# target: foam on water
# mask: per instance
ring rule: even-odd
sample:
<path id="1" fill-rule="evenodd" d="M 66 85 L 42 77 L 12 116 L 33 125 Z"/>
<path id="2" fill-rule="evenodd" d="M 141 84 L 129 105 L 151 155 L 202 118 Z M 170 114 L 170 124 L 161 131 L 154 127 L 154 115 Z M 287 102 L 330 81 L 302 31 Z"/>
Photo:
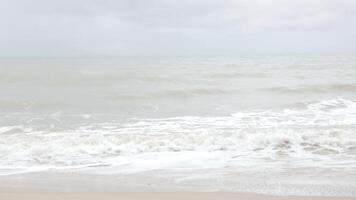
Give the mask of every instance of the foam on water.
<path id="1" fill-rule="evenodd" d="M 28 123 L 0 127 L 0 174 L 4 175 L 54 169 L 58 170 L 94 167 L 107 167 L 116 168 L 121 173 L 127 173 L 158 169 L 190 169 L 235 167 L 240 170 L 280 169 L 286 167 L 313 167 L 340 170 L 356 170 L 356 102 L 348 99 L 338 98 L 314 103 L 305 104 L 303 108 L 291 108 L 279 110 L 259 110 L 247 112 L 238 112 L 229 116 L 211 117 L 202 117 L 194 116 L 167 118 L 115 120 L 101 123 L 82 123 L 63 129 L 59 129 L 33 124 L 33 120 L 28 120 Z M 90 115 L 81 115 L 86 119 L 91 119 Z"/>

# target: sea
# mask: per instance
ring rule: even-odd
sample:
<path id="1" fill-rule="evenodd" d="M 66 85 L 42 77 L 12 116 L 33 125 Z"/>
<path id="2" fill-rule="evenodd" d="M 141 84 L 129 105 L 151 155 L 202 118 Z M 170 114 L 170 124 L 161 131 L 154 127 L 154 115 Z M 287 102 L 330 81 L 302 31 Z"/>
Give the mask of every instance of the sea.
<path id="1" fill-rule="evenodd" d="M 83 57 L 61 58 L 0 58 L 0 177 L 37 172 L 65 172 L 86 174 L 127 175 L 165 171 L 161 176 L 184 172 L 184 178 L 190 181 L 203 175 L 208 181 L 204 184 L 212 188 L 220 181 L 219 191 L 241 191 L 277 194 L 343 195 L 356 197 L 356 55 L 294 55 L 290 56 L 252 56 L 158 57 Z"/>

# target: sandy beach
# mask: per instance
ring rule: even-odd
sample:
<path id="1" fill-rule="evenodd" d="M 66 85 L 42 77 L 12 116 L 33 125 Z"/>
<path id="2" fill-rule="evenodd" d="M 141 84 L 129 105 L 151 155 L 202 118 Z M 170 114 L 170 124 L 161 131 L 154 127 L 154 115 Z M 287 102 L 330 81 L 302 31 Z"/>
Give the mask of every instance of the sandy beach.
<path id="1" fill-rule="evenodd" d="M 182 193 L 140 193 L 44 193 L 18 192 L 8 193 L 4 192 L 0 194 L 0 199 L 13 200 L 64 200 L 62 199 L 69 200 L 112 200 L 116 199 L 135 200 L 162 200 L 166 199 L 179 200 L 195 200 L 197 199 L 214 200 L 222 199 L 227 200 L 239 199 L 250 200 L 262 200 L 266 199 L 277 200 L 285 199 L 290 200 L 347 200 L 356 199 L 356 198 L 338 197 L 313 197 L 277 196 L 270 196 L 253 194 L 235 193 L 190 193 L 186 192 Z"/>

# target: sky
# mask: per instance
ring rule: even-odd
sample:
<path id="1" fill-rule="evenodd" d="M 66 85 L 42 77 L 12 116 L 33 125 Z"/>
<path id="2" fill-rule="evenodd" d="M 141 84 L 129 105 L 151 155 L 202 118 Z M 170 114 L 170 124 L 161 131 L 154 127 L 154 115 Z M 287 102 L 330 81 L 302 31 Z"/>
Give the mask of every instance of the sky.
<path id="1" fill-rule="evenodd" d="M 98 56 L 107 55 L 111 56 L 152 55 L 229 55 L 252 54 L 295 54 L 338 53 L 356 53 L 356 0 L 351 0 L 0 0 L 0 56 Z"/>

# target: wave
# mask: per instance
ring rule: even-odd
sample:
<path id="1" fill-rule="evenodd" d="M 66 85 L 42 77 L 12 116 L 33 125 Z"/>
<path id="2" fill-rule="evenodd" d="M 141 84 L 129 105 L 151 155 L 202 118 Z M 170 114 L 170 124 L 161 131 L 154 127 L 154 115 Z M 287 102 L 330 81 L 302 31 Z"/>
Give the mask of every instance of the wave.
<path id="1" fill-rule="evenodd" d="M 180 89 L 174 90 L 170 90 L 162 91 L 158 93 L 152 95 L 152 96 L 157 97 L 170 97 L 174 98 L 179 97 L 190 97 L 206 95 L 216 95 L 227 94 L 230 92 L 228 91 L 223 89 L 207 88 L 196 88 L 198 89 L 178 90 Z"/>
<path id="2" fill-rule="evenodd" d="M 220 95 L 226 95 L 232 92 L 225 90 L 221 89 L 207 88 L 198 88 L 196 89 L 186 89 L 188 90 L 179 89 L 173 90 L 175 89 L 168 90 L 164 90 L 159 92 L 151 93 L 143 95 L 127 95 L 121 94 L 115 97 L 116 100 L 131 100 L 129 101 L 136 100 L 141 100 L 154 99 L 158 98 L 158 99 L 162 98 L 166 99 L 167 98 L 177 99 L 184 98 L 189 98 L 201 96 Z"/>
<path id="3" fill-rule="evenodd" d="M 55 167 L 59 168 L 98 165 L 96 164 L 111 165 L 130 164 L 130 158 L 142 159 L 142 155 L 151 155 L 150 159 L 159 159 L 161 155 L 172 153 L 181 155 L 182 162 L 189 166 L 195 166 L 202 162 L 198 159 L 208 159 L 204 156 L 192 160 L 191 155 L 201 153 L 206 156 L 213 155 L 219 155 L 218 163 L 236 165 L 254 165 L 272 160 L 276 165 L 280 162 L 292 162 L 303 163 L 303 166 L 336 167 L 341 168 L 356 167 L 356 134 L 356 102 L 340 98 L 336 99 L 307 104 L 304 109 L 287 109 L 279 111 L 264 110 L 249 112 L 237 112 L 230 116 L 216 117 L 198 117 L 190 116 L 184 117 L 149 119 L 131 119 L 125 122 L 119 121 L 85 124 L 69 129 L 56 131 L 45 129 L 28 124 L 0 127 L 0 168 L 9 169 L 13 167 L 32 168 Z M 209 160 L 210 164 L 214 166 L 214 160 Z M 340 159 L 346 161 L 341 163 Z M 142 170 L 146 169 L 144 164 Z"/>
<path id="4" fill-rule="evenodd" d="M 267 74 L 263 73 L 217 73 L 212 75 L 209 77 L 216 79 L 223 79 L 223 80 L 227 79 L 244 78 L 263 78 L 267 77 Z"/>
<path id="5" fill-rule="evenodd" d="M 286 87 L 272 87 L 264 89 L 261 89 L 264 91 L 280 93 L 288 93 L 286 94 L 293 93 L 325 93 L 332 92 L 330 93 L 350 92 L 356 92 L 356 84 L 334 84 L 332 85 L 311 85 L 299 86 L 294 88 Z"/>

